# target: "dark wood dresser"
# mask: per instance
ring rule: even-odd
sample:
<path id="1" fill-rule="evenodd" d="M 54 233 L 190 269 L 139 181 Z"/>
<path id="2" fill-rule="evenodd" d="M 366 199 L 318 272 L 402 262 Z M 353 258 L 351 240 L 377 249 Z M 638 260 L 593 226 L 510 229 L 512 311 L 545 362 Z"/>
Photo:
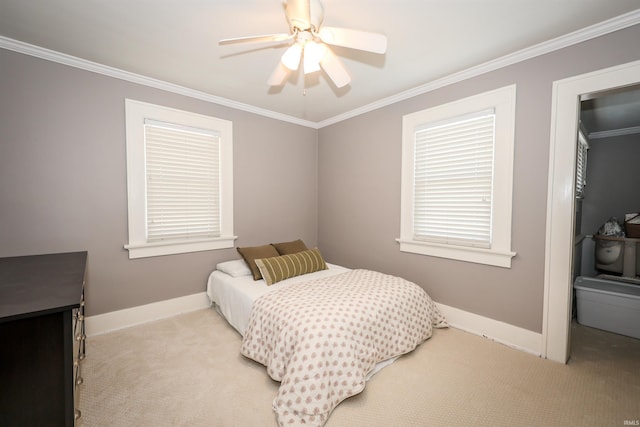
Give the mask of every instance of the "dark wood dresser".
<path id="1" fill-rule="evenodd" d="M 66 253 L 0 258 L 0 426 L 73 426 L 80 415 L 76 405 L 77 395 L 76 388 L 82 381 L 79 365 L 85 354 L 84 307 L 84 283 L 87 252 Z"/>

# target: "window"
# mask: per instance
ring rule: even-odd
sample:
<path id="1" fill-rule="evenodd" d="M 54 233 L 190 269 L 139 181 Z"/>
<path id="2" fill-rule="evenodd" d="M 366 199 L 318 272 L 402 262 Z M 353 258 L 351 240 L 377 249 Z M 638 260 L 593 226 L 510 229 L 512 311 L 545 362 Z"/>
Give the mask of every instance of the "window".
<path id="1" fill-rule="evenodd" d="M 586 184 L 586 178 L 587 156 L 589 148 L 588 141 L 582 129 L 579 129 L 578 138 L 577 153 L 576 176 L 576 198 L 580 199 L 584 198 L 584 191 Z"/>
<path id="2" fill-rule="evenodd" d="M 407 115 L 403 117 L 401 218 L 401 236 L 398 240 L 402 251 L 498 266 L 508 268 L 515 253 L 511 252 L 511 216 L 515 104 L 515 85 Z"/>
<path id="3" fill-rule="evenodd" d="M 233 163 L 232 126 L 231 122 L 197 114 L 126 99 L 126 121 L 127 169 L 129 221 L 129 242 L 125 247 L 129 252 L 129 258 L 137 258 L 225 248 L 233 247 Z"/>

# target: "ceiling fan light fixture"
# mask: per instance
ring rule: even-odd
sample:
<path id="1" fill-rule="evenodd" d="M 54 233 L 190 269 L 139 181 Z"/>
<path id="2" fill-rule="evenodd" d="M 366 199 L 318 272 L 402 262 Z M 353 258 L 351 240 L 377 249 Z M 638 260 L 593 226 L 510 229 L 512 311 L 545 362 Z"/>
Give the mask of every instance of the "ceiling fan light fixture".
<path id="1" fill-rule="evenodd" d="M 307 74 L 315 72 L 320 70 L 320 62 L 323 58 L 326 53 L 326 47 L 322 44 L 317 43 L 313 41 L 310 41 L 305 44 L 304 49 L 304 55 L 303 59 L 304 73 Z"/>
<path id="2" fill-rule="evenodd" d="M 303 49 L 299 43 L 295 43 L 287 49 L 283 55 L 281 59 L 282 64 L 292 71 L 296 71 L 298 69 Z"/>
<path id="3" fill-rule="evenodd" d="M 293 44 L 284 52 L 278 65 L 268 80 L 269 86 L 280 86 L 284 84 L 291 72 L 299 69 L 302 61 L 305 75 L 323 70 L 337 88 L 341 88 L 351 83 L 351 77 L 339 59 L 332 50 L 333 46 L 379 54 L 385 54 L 387 49 L 387 37 L 382 34 L 344 28 L 323 26 L 324 8 L 320 0 L 286 0 L 285 13 L 289 26 L 289 32 L 227 39 L 220 40 L 219 44 L 227 44 L 249 42 L 277 42 L 294 39 Z"/>

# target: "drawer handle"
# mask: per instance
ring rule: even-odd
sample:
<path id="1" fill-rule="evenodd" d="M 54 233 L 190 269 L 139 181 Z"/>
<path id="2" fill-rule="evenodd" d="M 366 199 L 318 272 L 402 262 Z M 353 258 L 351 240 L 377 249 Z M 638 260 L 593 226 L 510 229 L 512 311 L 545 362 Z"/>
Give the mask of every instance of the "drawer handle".
<path id="1" fill-rule="evenodd" d="M 81 411 L 79 409 L 75 409 L 74 412 L 74 419 L 78 420 L 81 416 Z"/>
<path id="2" fill-rule="evenodd" d="M 83 383 L 83 379 L 82 377 L 78 377 L 76 381 L 76 385 L 81 385 Z"/>

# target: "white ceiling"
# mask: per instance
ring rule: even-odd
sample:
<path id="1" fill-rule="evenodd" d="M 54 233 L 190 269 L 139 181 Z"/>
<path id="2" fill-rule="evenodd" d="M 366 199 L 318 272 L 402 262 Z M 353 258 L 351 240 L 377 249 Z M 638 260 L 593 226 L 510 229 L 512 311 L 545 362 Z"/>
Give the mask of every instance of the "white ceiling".
<path id="1" fill-rule="evenodd" d="M 569 44 L 575 34 L 588 39 L 589 29 L 607 27 L 607 22 L 640 22 L 639 0 L 343 0 L 324 0 L 326 25 L 378 32 L 388 36 L 388 50 L 384 56 L 341 48 L 333 48 L 352 76 L 351 85 L 337 90 L 322 72 L 305 76 L 298 72 L 280 89 L 270 88 L 266 82 L 285 49 L 285 44 L 218 45 L 218 39 L 284 32 L 288 29 L 281 0 L 0 0 L 0 47 L 23 48 L 25 43 L 176 85 L 241 107 L 248 106 L 312 124 L 324 123 L 422 88 L 451 76 L 526 50 L 536 52 L 531 46 L 552 45 L 554 40 Z"/>

